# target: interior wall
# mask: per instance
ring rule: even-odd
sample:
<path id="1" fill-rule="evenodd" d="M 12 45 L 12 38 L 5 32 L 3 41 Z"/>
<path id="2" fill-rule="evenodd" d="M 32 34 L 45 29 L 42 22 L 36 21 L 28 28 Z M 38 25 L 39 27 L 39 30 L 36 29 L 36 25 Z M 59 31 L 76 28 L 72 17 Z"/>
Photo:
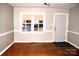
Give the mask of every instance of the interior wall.
<path id="1" fill-rule="evenodd" d="M 12 43 L 14 39 L 14 33 L 13 32 L 14 29 L 13 25 L 14 27 L 13 22 L 13 7 L 6 3 L 0 3 L 0 52 L 5 49 L 8 45 Z"/>
<path id="2" fill-rule="evenodd" d="M 53 42 L 53 13 L 56 12 L 67 13 L 70 11 L 68 9 L 64 9 L 50 8 L 19 8 L 15 7 L 14 10 L 14 32 L 15 30 L 14 34 L 14 38 L 15 42 L 23 42 L 21 41 L 26 42 Z M 42 13 L 42 12 L 46 14 L 46 25 L 45 23 L 46 27 L 45 32 L 38 33 L 40 32 L 34 33 L 36 32 L 32 33 L 33 32 L 29 33 L 20 33 L 20 20 L 19 13 L 22 12 L 27 12 L 25 13 L 29 12 L 33 13 L 36 12 L 34 13 L 38 12 L 36 13 Z"/>
<path id="3" fill-rule="evenodd" d="M 79 6 L 76 7 L 71 9 L 70 9 L 69 22 L 69 28 L 68 37 L 68 41 L 72 43 L 78 47 L 79 47 Z"/>

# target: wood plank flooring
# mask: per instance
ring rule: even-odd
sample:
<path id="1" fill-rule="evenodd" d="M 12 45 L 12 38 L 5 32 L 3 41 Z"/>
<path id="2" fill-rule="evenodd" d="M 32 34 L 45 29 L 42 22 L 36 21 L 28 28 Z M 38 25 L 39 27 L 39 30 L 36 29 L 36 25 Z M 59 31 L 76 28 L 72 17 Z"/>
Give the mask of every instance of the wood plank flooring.
<path id="1" fill-rule="evenodd" d="M 7 51 L 2 54 L 2 56 L 78 56 L 79 55 L 79 50 L 67 43 L 14 43 Z M 66 45 L 66 47 L 64 47 Z M 67 47 L 67 46 L 69 46 Z M 57 45 L 58 44 L 58 45 Z M 64 46 L 63 45 L 64 45 Z"/>

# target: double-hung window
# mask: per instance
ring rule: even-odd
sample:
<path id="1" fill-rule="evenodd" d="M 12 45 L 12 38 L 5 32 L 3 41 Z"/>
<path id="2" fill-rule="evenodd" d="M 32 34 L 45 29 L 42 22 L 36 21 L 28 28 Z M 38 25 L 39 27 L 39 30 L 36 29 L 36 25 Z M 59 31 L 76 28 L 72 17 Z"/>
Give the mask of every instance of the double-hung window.
<path id="1" fill-rule="evenodd" d="M 43 32 L 45 27 L 45 14 L 43 13 L 39 14 L 41 13 L 29 14 L 31 13 L 26 14 L 28 13 L 21 13 L 20 16 L 21 20 L 20 21 L 21 26 L 20 27 L 21 32 Z"/>

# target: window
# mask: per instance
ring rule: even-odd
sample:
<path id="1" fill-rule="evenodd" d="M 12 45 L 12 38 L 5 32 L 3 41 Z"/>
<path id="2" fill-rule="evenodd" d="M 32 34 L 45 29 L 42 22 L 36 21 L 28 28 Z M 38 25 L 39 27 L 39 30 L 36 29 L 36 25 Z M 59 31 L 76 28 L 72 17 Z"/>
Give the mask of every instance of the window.
<path id="1" fill-rule="evenodd" d="M 43 32 L 44 30 L 43 31 L 44 27 L 45 17 L 44 16 L 46 15 L 42 14 L 24 14 L 22 13 L 20 17 L 21 17 L 21 32 L 33 32 L 31 31 L 36 32 Z"/>
<path id="2" fill-rule="evenodd" d="M 43 15 L 35 15 L 34 18 L 34 31 L 43 31 Z"/>
<path id="3" fill-rule="evenodd" d="M 26 32 L 27 30 L 27 32 L 31 31 L 31 16 L 29 15 L 22 15 L 22 32 Z"/>

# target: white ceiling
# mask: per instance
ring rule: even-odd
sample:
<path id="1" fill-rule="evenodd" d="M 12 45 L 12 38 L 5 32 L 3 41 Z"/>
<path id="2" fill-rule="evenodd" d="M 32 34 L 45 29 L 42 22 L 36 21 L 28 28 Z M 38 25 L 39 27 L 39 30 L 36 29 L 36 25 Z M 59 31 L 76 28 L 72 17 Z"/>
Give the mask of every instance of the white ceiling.
<path id="1" fill-rule="evenodd" d="M 42 3 L 8 3 L 14 7 L 47 7 L 60 8 L 71 8 L 75 7 L 79 5 L 78 3 L 50 3 L 50 6 L 46 5 L 45 5 Z"/>

